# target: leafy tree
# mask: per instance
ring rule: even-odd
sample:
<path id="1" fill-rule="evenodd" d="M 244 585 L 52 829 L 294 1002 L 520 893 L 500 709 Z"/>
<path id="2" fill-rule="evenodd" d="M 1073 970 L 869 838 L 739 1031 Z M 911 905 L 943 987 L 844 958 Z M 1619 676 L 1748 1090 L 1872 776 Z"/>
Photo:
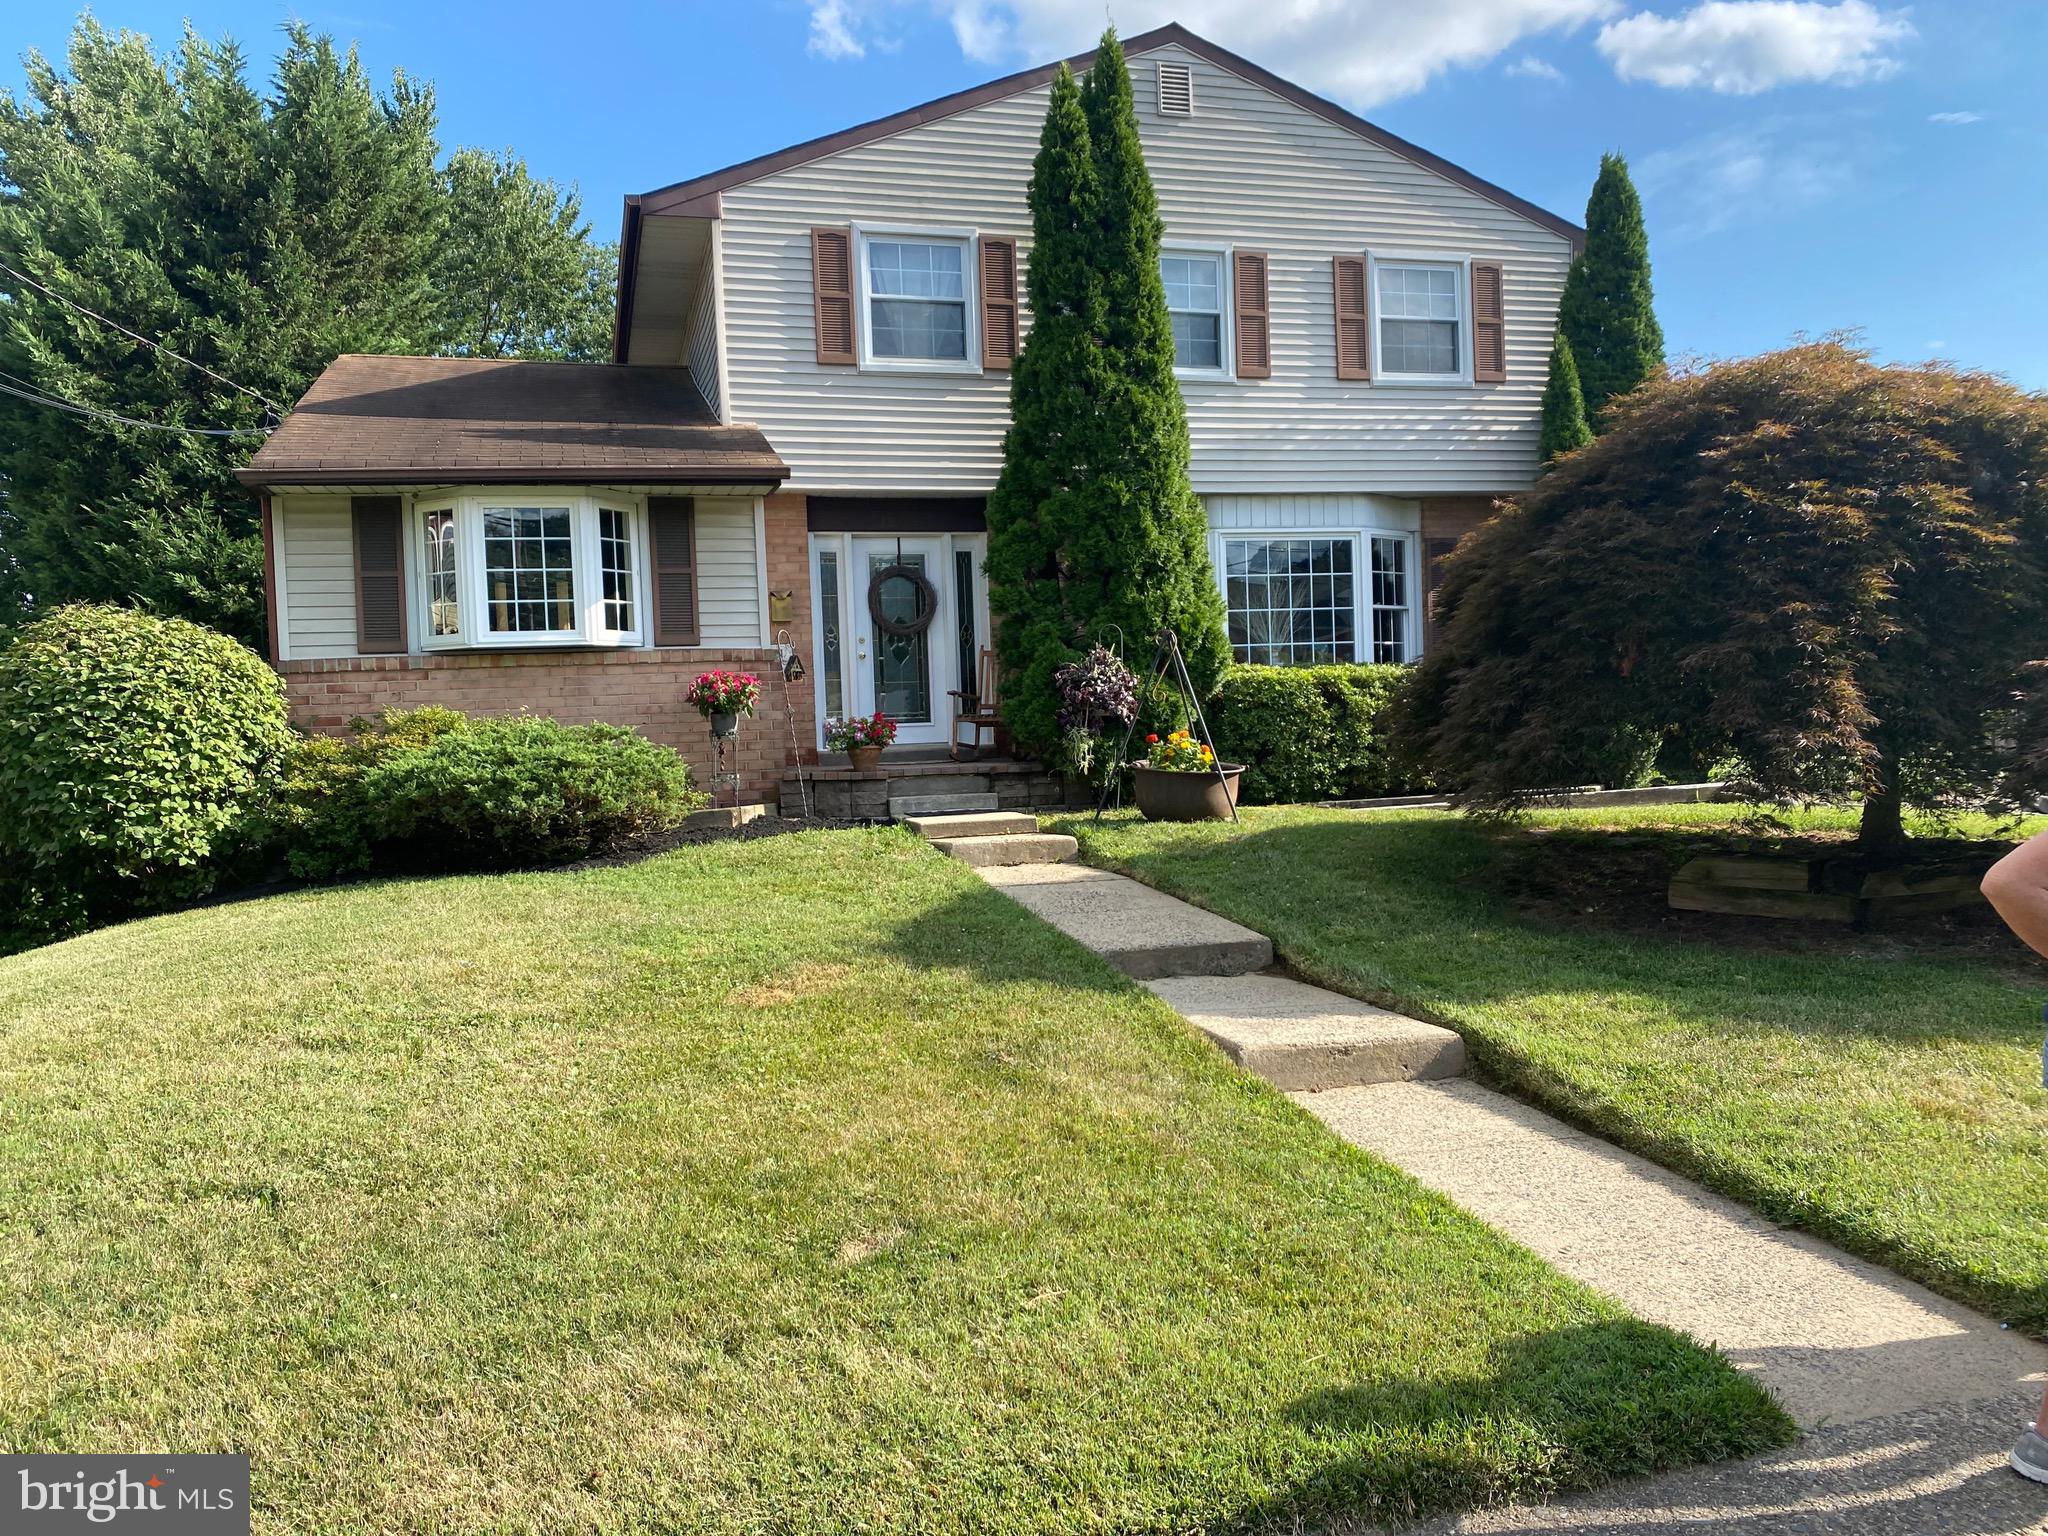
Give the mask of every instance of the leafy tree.
<path id="1" fill-rule="evenodd" d="M 1603 431 L 1608 403 L 1660 373 L 1664 365 L 1664 338 L 1654 310 L 1648 244 L 1641 203 L 1621 154 L 1605 154 L 1587 207 L 1585 248 L 1571 265 L 1560 304 L 1559 329 L 1568 342 L 1580 378 L 1588 423 Z"/>
<path id="2" fill-rule="evenodd" d="M 1450 562 L 1437 598 L 1442 634 L 1399 712 L 1403 744 L 1476 805 L 1503 809 L 1672 735 L 1738 755 L 1766 793 L 1794 798 L 1861 792 L 1865 845 L 1896 846 L 1905 804 L 1937 809 L 2014 792 L 2015 696 L 2025 664 L 2048 652 L 2048 404 L 1994 377 L 1937 366 L 1877 368 L 1863 352 L 1827 341 L 1651 383 L 1615 408 L 1611 427 L 1470 540 Z"/>
<path id="3" fill-rule="evenodd" d="M 1556 459 L 1591 442 L 1593 435 L 1588 425 L 1579 376 L 1569 342 L 1561 330 L 1555 335 L 1545 392 L 1542 398 L 1540 449 L 1542 462 L 1547 466 Z"/>
<path id="4" fill-rule="evenodd" d="M 1184 410 L 1173 371 L 1173 342 L 1158 265 L 1162 223 L 1140 148 L 1128 73 L 1113 31 L 1106 34 L 1084 91 L 1063 68 L 1056 76 L 1029 192 L 1035 236 L 1027 276 L 1032 325 L 1012 376 L 1012 424 L 1005 440 L 1004 468 L 990 502 L 989 594 L 1005 676 L 1005 712 L 1014 735 L 1029 751 L 1050 752 L 1059 741 L 1054 675 L 1115 626 L 1133 651 L 1145 651 L 1162 625 L 1177 629 L 1198 687 L 1208 688 L 1227 659 L 1221 608 L 1207 554 L 1205 514 L 1191 487 Z"/>
<path id="5" fill-rule="evenodd" d="M 447 165 L 449 229 L 469 232 L 464 238 L 444 241 L 435 281 L 448 306 L 442 350 L 473 356 L 533 358 L 601 358 L 608 353 L 617 264 L 615 248 L 592 246 L 576 192 L 532 177 L 523 159 L 464 148 Z"/>
<path id="6" fill-rule="evenodd" d="M 29 280 L 0 271 L 0 384 L 151 423 L 249 434 L 195 437 L 77 415 L 0 393 L 0 621 L 72 599 L 118 602 L 195 619 L 258 644 L 263 624 L 257 506 L 232 478 L 277 407 L 288 406 L 339 352 L 518 350 L 523 355 L 590 355 L 611 299 L 588 275 L 611 259 L 584 242 L 572 209 L 540 231 L 531 205 L 558 195 L 508 159 L 483 176 L 461 156 L 441 171 L 432 90 L 401 75 L 380 95 L 354 55 L 294 23 L 267 95 L 251 86 L 241 49 L 187 32 L 173 54 L 160 57 L 142 35 L 106 30 L 88 16 L 74 30 L 63 70 L 31 52 L 22 97 L 0 91 L 0 261 Z M 487 290 L 459 265 L 470 244 L 512 255 L 518 277 L 510 289 Z M 77 311 L 75 303 L 205 366 L 203 373 Z"/>

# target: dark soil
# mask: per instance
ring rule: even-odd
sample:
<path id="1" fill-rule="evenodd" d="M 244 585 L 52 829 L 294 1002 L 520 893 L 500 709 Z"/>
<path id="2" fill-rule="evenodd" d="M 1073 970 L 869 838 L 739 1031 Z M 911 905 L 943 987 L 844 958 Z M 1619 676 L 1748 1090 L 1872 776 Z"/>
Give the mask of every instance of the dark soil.
<path id="1" fill-rule="evenodd" d="M 1818 952 L 1877 957 L 1909 955 L 1978 958 L 2026 972 L 2034 984 L 2048 965 L 2013 937 L 1987 904 L 1919 915 L 1879 930 L 1858 931 L 1847 924 L 1676 911 L 1667 904 L 1668 883 L 1681 865 L 1699 856 L 1762 855 L 1839 861 L 1826 884 L 1874 866 L 1851 851 L 1851 834 L 1782 836 L 1763 830 L 1641 829 L 1598 831 L 1573 828 L 1509 827 L 1494 834 L 1499 856 L 1475 879 L 1526 919 L 1553 926 L 1705 942 L 1725 947 L 1780 952 Z M 1905 863 L 1986 867 L 2013 846 L 2010 841 L 1913 839 Z"/>
<path id="2" fill-rule="evenodd" d="M 784 819 L 768 814 L 734 828 L 722 827 L 658 832 L 615 848 L 605 854 L 566 865 L 551 867 L 574 870 L 626 866 L 681 847 L 724 841 L 751 841 L 804 831 L 835 830 L 881 824 L 874 820 L 846 820 L 817 817 Z"/>

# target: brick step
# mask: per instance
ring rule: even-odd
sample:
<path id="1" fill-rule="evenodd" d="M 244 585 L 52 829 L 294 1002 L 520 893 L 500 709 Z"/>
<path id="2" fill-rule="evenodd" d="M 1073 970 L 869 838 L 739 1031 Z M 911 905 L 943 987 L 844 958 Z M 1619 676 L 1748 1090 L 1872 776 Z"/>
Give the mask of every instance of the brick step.
<path id="1" fill-rule="evenodd" d="M 891 797 L 888 802 L 889 815 L 900 820 L 912 818 L 998 810 L 999 798 L 993 791 L 984 793 L 920 794 Z"/>
<path id="2" fill-rule="evenodd" d="M 1072 859 L 1077 854 L 1077 842 L 1072 836 L 1034 833 L 933 840 L 933 847 L 975 868 L 1052 864 Z"/>
<path id="3" fill-rule="evenodd" d="M 904 819 L 906 825 L 919 836 L 934 842 L 964 839 L 1036 834 L 1039 830 L 1036 818 L 1026 813 L 991 811 L 976 813 L 910 817 Z"/>

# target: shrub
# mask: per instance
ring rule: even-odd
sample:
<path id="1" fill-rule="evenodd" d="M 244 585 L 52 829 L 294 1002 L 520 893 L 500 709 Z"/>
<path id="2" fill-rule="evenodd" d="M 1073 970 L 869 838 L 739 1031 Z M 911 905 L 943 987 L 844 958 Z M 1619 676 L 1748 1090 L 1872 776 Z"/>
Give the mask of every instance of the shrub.
<path id="1" fill-rule="evenodd" d="M 22 943 L 204 895 L 214 887 L 221 866 L 247 851 L 250 813 L 292 740 L 280 680 L 261 658 L 234 640 L 191 623 L 118 608 L 85 604 L 65 606 L 24 626 L 0 655 L 0 857 Z"/>
<path id="2" fill-rule="evenodd" d="M 369 870 L 438 872 L 557 864 L 605 853 L 636 837 L 673 827 L 700 801 L 680 756 L 625 729 L 602 725 L 570 726 L 539 716 L 471 719 L 449 709 L 388 712 L 375 723 L 358 721 L 349 739 L 303 742 L 288 768 L 274 814 L 292 871 L 302 877 L 321 878 Z"/>
<path id="3" fill-rule="evenodd" d="M 1395 758 L 1378 719 L 1410 675 L 1407 668 L 1390 665 L 1335 665 L 1293 668 L 1237 665 L 1228 669 L 1206 709 L 1219 754 L 1228 762 L 1244 763 L 1243 796 L 1248 803 L 1283 803 L 1335 798 L 1389 795 L 1426 787 L 1420 777 Z"/>

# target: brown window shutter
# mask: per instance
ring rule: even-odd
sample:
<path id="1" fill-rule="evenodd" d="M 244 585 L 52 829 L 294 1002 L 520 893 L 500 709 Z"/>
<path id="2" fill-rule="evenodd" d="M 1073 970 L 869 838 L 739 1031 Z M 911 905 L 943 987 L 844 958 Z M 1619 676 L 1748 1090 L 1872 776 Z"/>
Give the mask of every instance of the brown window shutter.
<path id="1" fill-rule="evenodd" d="M 648 504 L 654 614 L 653 637 L 655 646 L 694 646 L 700 644 L 700 631 L 694 527 L 694 499 L 685 497 L 650 497 Z"/>
<path id="2" fill-rule="evenodd" d="M 1267 378 L 1271 376 L 1269 265 L 1266 252 L 1239 251 L 1235 253 L 1233 289 L 1235 312 L 1236 375 L 1240 378 Z"/>
<path id="3" fill-rule="evenodd" d="M 1500 383 L 1506 381 L 1505 322 L 1502 265 L 1494 262 L 1473 262 L 1471 272 L 1474 341 L 1473 346 L 1475 383 Z"/>
<path id="4" fill-rule="evenodd" d="M 853 238 L 850 228 L 812 228 L 811 235 L 813 265 L 816 360 L 821 365 L 851 366 L 856 362 L 856 311 Z"/>
<path id="5" fill-rule="evenodd" d="M 402 653 L 407 649 L 402 556 L 402 501 L 398 496 L 353 497 L 352 516 L 357 617 L 357 651 L 364 655 Z"/>
<path id="6" fill-rule="evenodd" d="M 1333 261 L 1335 311 L 1336 377 L 1341 380 L 1369 380 L 1371 376 L 1371 342 L 1368 285 L 1368 263 L 1364 257 L 1338 256 Z"/>
<path id="7" fill-rule="evenodd" d="M 980 285 L 983 369 L 988 370 L 1009 370 L 1019 349 L 1016 255 L 1016 241 L 1009 237 L 983 236 L 980 240 Z"/>

